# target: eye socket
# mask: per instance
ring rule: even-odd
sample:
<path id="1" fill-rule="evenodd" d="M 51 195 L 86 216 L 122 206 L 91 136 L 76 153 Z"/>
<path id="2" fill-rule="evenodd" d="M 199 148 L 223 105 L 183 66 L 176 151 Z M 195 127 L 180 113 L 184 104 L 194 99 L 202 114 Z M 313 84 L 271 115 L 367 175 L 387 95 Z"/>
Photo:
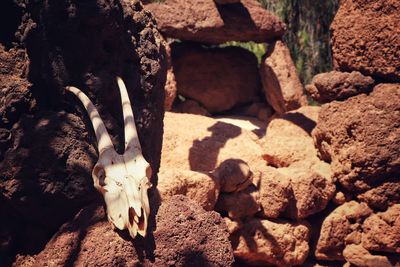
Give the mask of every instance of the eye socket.
<path id="1" fill-rule="evenodd" d="M 103 167 L 103 166 L 96 164 L 92 172 L 92 175 L 96 183 L 101 186 L 105 186 L 104 180 L 105 178 L 105 171 Z"/>

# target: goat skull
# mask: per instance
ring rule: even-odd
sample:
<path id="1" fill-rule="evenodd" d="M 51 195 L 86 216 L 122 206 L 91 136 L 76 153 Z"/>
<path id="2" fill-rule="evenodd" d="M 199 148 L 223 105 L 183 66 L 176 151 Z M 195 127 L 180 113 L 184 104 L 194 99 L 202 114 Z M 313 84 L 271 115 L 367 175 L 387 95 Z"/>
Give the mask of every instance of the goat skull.
<path id="1" fill-rule="evenodd" d="M 65 89 L 76 95 L 83 104 L 90 118 L 97 139 L 99 156 L 98 160 L 92 172 L 93 179 L 95 188 L 103 195 L 105 201 L 108 219 L 113 226 L 121 230 L 128 229 L 132 238 L 136 237 L 137 233 L 144 237 L 146 233 L 150 209 L 147 191 L 151 186 L 149 180 L 152 174 L 151 168 L 148 162 L 143 157 L 140 143 L 138 137 L 132 109 L 127 90 L 123 81 L 120 77 L 116 77 L 121 96 L 124 121 L 125 145 L 125 153 L 121 155 L 116 152 L 106 128 L 97 110 L 94 105 L 86 95 L 76 87 L 69 86 Z"/>

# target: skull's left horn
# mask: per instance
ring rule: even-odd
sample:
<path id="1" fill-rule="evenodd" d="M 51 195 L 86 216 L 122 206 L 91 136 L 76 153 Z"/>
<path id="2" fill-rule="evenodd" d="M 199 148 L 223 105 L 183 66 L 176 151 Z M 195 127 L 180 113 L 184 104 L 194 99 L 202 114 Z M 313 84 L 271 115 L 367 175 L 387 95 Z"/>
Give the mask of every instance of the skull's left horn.
<path id="1" fill-rule="evenodd" d="M 117 76 L 116 78 L 120 92 L 122 105 L 124 123 L 125 145 L 125 153 L 132 153 L 135 157 L 140 155 L 141 157 L 142 153 L 141 146 L 138 137 L 134 116 L 132 109 L 131 104 L 127 90 L 125 85 L 122 79 Z"/>
<path id="2" fill-rule="evenodd" d="M 77 96 L 84 106 L 90 118 L 97 140 L 98 144 L 98 148 L 99 154 L 106 150 L 110 148 L 114 148 L 111 139 L 105 126 L 96 108 L 89 98 L 80 90 L 78 88 L 71 86 L 66 86 L 66 90 L 71 92 Z"/>

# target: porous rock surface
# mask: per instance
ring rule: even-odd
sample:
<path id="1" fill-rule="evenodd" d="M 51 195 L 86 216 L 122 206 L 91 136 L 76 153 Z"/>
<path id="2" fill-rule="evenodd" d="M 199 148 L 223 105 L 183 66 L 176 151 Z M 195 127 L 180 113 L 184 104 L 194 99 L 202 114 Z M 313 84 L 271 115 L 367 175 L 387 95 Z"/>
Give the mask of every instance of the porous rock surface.
<path id="1" fill-rule="evenodd" d="M 356 71 L 349 72 L 330 71 L 332 72 L 322 73 L 317 75 L 313 77 L 311 84 L 306 86 L 306 89 L 311 96 L 314 100 L 321 103 L 325 103 L 330 102 L 336 100 L 344 100 L 352 96 L 357 95 L 363 93 L 369 93 L 373 88 L 375 82 L 371 77 L 362 75 L 361 73 Z"/>
<path id="2" fill-rule="evenodd" d="M 299 108 L 302 106 L 307 105 L 307 100 L 305 95 L 303 86 L 298 76 L 295 66 L 291 57 L 289 49 L 283 41 L 276 41 L 268 46 L 268 49 L 261 62 L 260 73 L 264 93 L 268 102 L 274 109 L 277 113 L 282 113 Z"/>
<path id="3" fill-rule="evenodd" d="M 232 247 L 228 239 L 228 233 L 225 223 L 217 213 L 204 211 L 198 204 L 184 196 L 178 195 L 163 203 L 158 210 L 156 218 L 157 230 L 145 239 L 132 241 L 123 234 L 112 231 L 110 223 L 106 221 L 103 208 L 95 205 L 85 208 L 70 222 L 63 225 L 60 230 L 56 233 L 43 251 L 35 257 L 35 266 L 64 266 L 68 265 L 81 266 L 122 266 L 134 266 L 138 265 L 153 266 L 231 266 L 233 259 Z M 154 248 L 151 242 L 155 242 L 156 246 Z"/>
<path id="4" fill-rule="evenodd" d="M 400 253 L 400 204 L 398 203 L 386 209 L 386 211 L 377 213 L 372 215 L 365 220 L 363 225 L 362 244 L 366 249 L 373 251 Z"/>
<path id="5" fill-rule="evenodd" d="M 355 266 L 376 267 L 374 266 L 385 267 L 391 267 L 393 266 L 386 256 L 377 255 L 373 255 L 361 245 L 351 244 L 347 246 L 346 247 L 343 252 L 344 257 L 347 262 Z"/>
<path id="6" fill-rule="evenodd" d="M 294 223 L 283 221 L 278 221 L 262 220 L 254 218 L 244 222 L 241 228 L 232 234 L 231 238 L 235 256 L 245 260 L 247 263 L 263 265 L 268 264 L 279 266 L 288 266 L 301 265 L 307 258 L 309 251 L 309 246 L 308 244 L 310 231 L 308 225 L 301 223 Z"/>
<path id="7" fill-rule="evenodd" d="M 380 184 L 390 177 L 399 173 L 400 169 L 400 101 L 400 84 L 378 84 L 370 95 L 360 95 L 350 98 L 343 102 L 334 102 L 324 105 L 321 109 L 316 129 L 313 134 L 320 153 L 323 159 L 332 162 L 333 177 L 339 181 L 343 187 L 349 190 L 366 191 Z"/>
<path id="8" fill-rule="evenodd" d="M 0 183 L 0 204 L 3 216 L 9 219 L 1 223 L 1 243 L 6 245 L 6 262 L 17 253 L 32 254 L 39 252 L 46 242 L 62 223 L 73 216 L 83 206 L 94 200 L 97 195 L 92 184 L 91 169 L 97 158 L 96 141 L 86 114 L 75 97 L 64 92 L 64 85 L 75 85 L 87 94 L 96 105 L 118 149 L 123 146 L 123 122 L 118 90 L 114 75 L 120 75 L 126 83 L 134 108 L 136 123 L 144 154 L 156 174 L 159 167 L 162 136 L 163 102 L 165 76 L 164 49 L 149 13 L 145 11 L 139 1 L 87 1 L 81 5 L 67 1 L 16 1 L 22 8 L 23 19 L 16 35 L 17 48 L 6 52 L 0 48 L 2 83 L 0 117 L 1 176 Z M 156 182 L 156 175 L 151 179 Z"/>
<path id="9" fill-rule="evenodd" d="M 167 37 L 188 41 L 192 41 L 204 43 L 219 44 L 231 41 L 243 41 L 268 42 L 280 38 L 284 33 L 286 29 L 286 25 L 270 12 L 266 10 L 255 0 L 243 0 L 237 3 L 225 5 L 218 5 L 212 0 L 195 0 L 191 1 L 181 0 L 166 0 L 161 3 L 150 3 L 145 6 L 155 17 L 159 28 L 163 35 Z"/>
<path id="10" fill-rule="evenodd" d="M 197 101 L 211 113 L 226 111 L 239 104 L 251 102 L 261 87 L 261 82 L 258 73 L 258 67 L 257 58 L 250 52 L 245 49 L 237 47 L 213 48 L 204 48 L 198 45 L 190 44 L 176 43 L 172 45 L 172 60 L 174 72 L 176 78 L 177 92 L 183 96 Z"/>
<path id="11" fill-rule="evenodd" d="M 400 81 L 400 56 L 398 51 L 400 51 L 400 19 L 399 15 L 400 9 L 400 2 L 396 0 L 377 1 L 371 0 L 346 0 L 341 2 L 340 7 L 331 25 L 331 37 L 333 59 L 335 67 L 342 71 L 359 71 L 363 74 L 390 81 Z"/>
<path id="12" fill-rule="evenodd" d="M 357 199 L 368 204 L 371 209 L 384 211 L 389 207 L 395 204 L 400 203 L 400 180 L 397 176 L 384 181 L 383 183 L 357 196 Z"/>
<path id="13" fill-rule="evenodd" d="M 362 226 L 363 221 L 372 214 L 372 210 L 364 203 L 359 203 L 352 201 L 344 204 L 335 209 L 333 212 L 326 217 L 322 225 L 319 238 L 316 247 L 315 255 L 318 260 L 343 260 L 343 250 L 347 243 L 357 243 L 361 242 Z"/>
<path id="14" fill-rule="evenodd" d="M 161 169 L 158 175 L 158 181 L 157 190 L 161 197 L 161 201 L 165 201 L 175 195 L 184 195 L 197 202 L 207 211 L 213 210 L 218 198 L 220 190 L 220 181 L 209 174 L 176 168 L 175 169 L 169 168 L 161 168 Z"/>

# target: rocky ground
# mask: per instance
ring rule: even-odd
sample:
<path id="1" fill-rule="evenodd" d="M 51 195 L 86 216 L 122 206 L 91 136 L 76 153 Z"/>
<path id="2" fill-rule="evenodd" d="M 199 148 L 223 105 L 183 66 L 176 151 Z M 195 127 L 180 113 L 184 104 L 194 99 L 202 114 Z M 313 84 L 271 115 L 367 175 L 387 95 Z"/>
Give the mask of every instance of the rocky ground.
<path id="1" fill-rule="evenodd" d="M 14 6 L 1 2 L 0 9 L 21 17 L 21 21 L 13 25 L 0 39 L 0 211 L 4 219 L 0 221 L 0 265 L 27 266 L 379 266 L 400 266 L 400 115 L 399 52 L 400 6 L 397 1 L 344 0 L 332 25 L 334 71 L 316 75 L 310 84 L 303 88 L 286 44 L 281 40 L 287 26 L 253 0 L 201 1 L 166 0 L 161 3 L 146 1 L 87 1 L 83 4 L 67 1 L 20 1 Z M 85 113 L 75 99 L 64 92 L 64 85 L 77 85 L 94 101 L 118 151 L 122 151 L 123 125 L 118 90 L 112 81 L 116 73 L 124 78 L 131 98 L 144 155 L 154 169 L 150 194 L 151 213 L 148 237 L 133 239 L 125 231 L 114 231 L 107 220 L 101 197 L 94 189 L 91 172 L 98 156 L 96 140 Z M 259 63 L 254 55 L 243 48 L 216 46 L 227 41 L 253 41 L 268 44 L 267 52 Z M 309 107 L 305 91 L 319 104 Z"/>

